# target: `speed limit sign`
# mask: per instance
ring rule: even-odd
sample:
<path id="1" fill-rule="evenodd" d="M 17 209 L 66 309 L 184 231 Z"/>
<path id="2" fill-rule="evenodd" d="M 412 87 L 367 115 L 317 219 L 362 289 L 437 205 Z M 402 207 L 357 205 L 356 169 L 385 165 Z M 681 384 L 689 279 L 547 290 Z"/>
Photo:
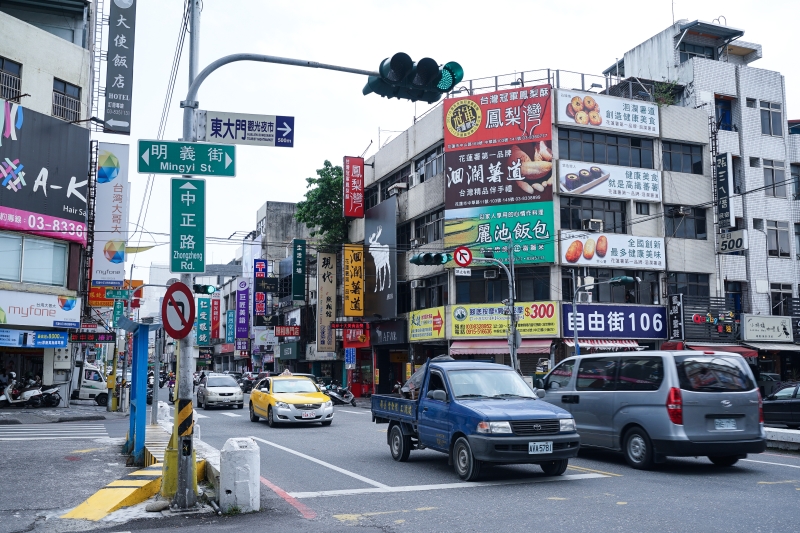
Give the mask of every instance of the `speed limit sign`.
<path id="1" fill-rule="evenodd" d="M 730 253 L 742 251 L 748 249 L 748 241 L 747 230 L 739 230 L 718 235 L 718 253 Z"/>

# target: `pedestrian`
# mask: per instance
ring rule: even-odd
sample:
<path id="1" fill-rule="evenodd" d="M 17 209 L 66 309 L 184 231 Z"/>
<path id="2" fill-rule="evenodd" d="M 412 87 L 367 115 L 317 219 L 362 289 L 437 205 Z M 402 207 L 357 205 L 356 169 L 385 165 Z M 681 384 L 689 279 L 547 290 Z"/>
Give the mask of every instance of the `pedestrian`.
<path id="1" fill-rule="evenodd" d="M 199 381 L 202 382 L 205 377 L 206 377 L 204 371 L 201 371 L 199 378 Z"/>

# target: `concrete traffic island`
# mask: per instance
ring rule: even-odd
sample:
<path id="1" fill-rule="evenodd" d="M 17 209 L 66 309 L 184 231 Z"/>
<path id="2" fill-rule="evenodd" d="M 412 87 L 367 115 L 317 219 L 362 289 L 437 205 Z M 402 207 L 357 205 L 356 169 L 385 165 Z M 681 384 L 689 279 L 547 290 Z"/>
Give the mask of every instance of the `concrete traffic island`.
<path id="1" fill-rule="evenodd" d="M 260 510 L 260 448 L 253 438 L 231 438 L 226 441 L 220 454 L 219 490 L 218 496 L 222 513 L 237 512 L 246 513 Z"/>

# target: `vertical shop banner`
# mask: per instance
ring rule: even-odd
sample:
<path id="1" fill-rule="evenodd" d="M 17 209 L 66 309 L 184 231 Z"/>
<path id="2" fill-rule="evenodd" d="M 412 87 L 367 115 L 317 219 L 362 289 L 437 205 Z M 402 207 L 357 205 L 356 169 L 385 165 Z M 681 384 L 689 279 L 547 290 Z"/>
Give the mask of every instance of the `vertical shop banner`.
<path id="1" fill-rule="evenodd" d="M 212 339 L 220 338 L 220 326 L 221 302 L 220 298 L 219 293 L 215 293 L 212 297 L 211 308 L 211 328 L 210 335 Z"/>
<path id="2" fill-rule="evenodd" d="M 236 310 L 226 310 L 226 316 L 225 343 L 231 344 L 235 342 L 236 318 Z"/>
<path id="3" fill-rule="evenodd" d="M 246 279 L 242 279 L 237 282 L 236 312 L 235 339 L 249 339 L 249 305 L 250 301 L 249 292 L 250 294 L 249 281 Z"/>
<path id="4" fill-rule="evenodd" d="M 317 352 L 335 352 L 335 333 L 331 327 L 331 323 L 336 319 L 336 288 L 337 284 L 336 267 L 336 253 L 319 253 L 317 255 L 318 292 L 317 297 Z"/>
<path id="5" fill-rule="evenodd" d="M 668 322 L 668 336 L 669 340 L 684 340 L 684 328 L 683 295 L 680 294 L 669 295 L 667 304 Z"/>
<path id="6" fill-rule="evenodd" d="M 344 316 L 351 317 L 364 317 L 364 247 L 360 245 L 344 245 L 343 252 L 343 272 Z"/>
<path id="7" fill-rule="evenodd" d="M 112 0 L 110 8 L 108 23 L 109 24 L 106 81 L 104 89 L 105 97 L 105 111 L 104 118 L 106 125 L 104 129 L 105 133 L 115 133 L 129 135 L 131 129 L 135 32 L 136 24 L 136 0 Z"/>
<path id="8" fill-rule="evenodd" d="M 129 189 L 128 171 L 129 161 L 129 146 L 125 144 L 99 143 L 94 228 L 95 235 L 92 262 L 92 286 L 122 287 L 125 276 L 126 245 L 128 237 Z"/>
<path id="9" fill-rule="evenodd" d="M 344 216 L 347 218 L 364 218 L 364 159 L 360 157 L 354 157 L 344 156 L 343 171 L 344 176 L 343 185 Z"/>
<path id="10" fill-rule="evenodd" d="M 717 204 L 718 221 L 720 229 L 728 229 L 735 226 L 735 221 L 731 214 L 730 195 L 733 190 L 733 169 L 731 157 L 730 153 L 724 153 L 715 155 L 715 173 Z"/>
<path id="11" fill-rule="evenodd" d="M 267 292 L 263 283 L 259 283 L 266 279 L 267 271 L 267 261 L 264 259 L 253 259 L 253 278 L 254 282 L 253 291 L 253 323 L 254 327 L 261 327 L 266 326 L 267 304 Z"/>
<path id="12" fill-rule="evenodd" d="M 211 298 L 206 297 L 202 297 L 197 299 L 198 304 L 197 309 L 197 342 L 198 346 L 209 346 L 211 343 Z"/>
<path id="13" fill-rule="evenodd" d="M 299 301 L 305 301 L 305 295 L 306 259 L 306 241 L 301 239 L 294 239 L 292 242 L 292 262 L 293 266 L 292 273 L 292 284 L 291 288 L 292 300 Z"/>
<path id="14" fill-rule="evenodd" d="M 392 196 L 366 212 L 365 225 L 365 244 L 367 251 L 365 265 L 365 295 L 367 314 L 372 315 L 379 314 L 383 319 L 396 318 L 397 260 L 397 246 L 396 242 L 397 220 L 397 202 L 396 197 Z"/>

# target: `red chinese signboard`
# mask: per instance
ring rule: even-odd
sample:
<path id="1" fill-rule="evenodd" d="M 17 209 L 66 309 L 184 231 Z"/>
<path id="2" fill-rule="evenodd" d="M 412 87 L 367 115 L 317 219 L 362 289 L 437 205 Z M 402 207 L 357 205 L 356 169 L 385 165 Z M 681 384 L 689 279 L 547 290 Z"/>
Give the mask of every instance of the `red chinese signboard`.
<path id="1" fill-rule="evenodd" d="M 116 334 L 113 332 L 104 333 L 84 332 L 70 333 L 70 342 L 75 343 L 112 343 L 116 342 Z"/>
<path id="2" fill-rule="evenodd" d="M 338 330 L 362 330 L 366 328 L 367 324 L 360 322 L 331 322 L 331 329 Z"/>
<path id="3" fill-rule="evenodd" d="M 296 336 L 300 336 L 300 326 L 275 326 L 275 336 L 279 337 Z"/>
<path id="4" fill-rule="evenodd" d="M 357 329 L 348 329 L 344 331 L 343 344 L 345 348 L 370 348 L 370 341 L 369 328 L 361 330 Z"/>
<path id="5" fill-rule="evenodd" d="M 221 307 L 221 303 L 220 298 L 212 298 L 211 307 L 211 338 L 220 338 L 220 329 Z"/>
<path id="6" fill-rule="evenodd" d="M 343 194 L 344 204 L 344 216 L 347 218 L 364 218 L 364 159 L 359 157 L 353 157 L 345 156 L 343 165 L 344 179 L 344 190 Z"/>

